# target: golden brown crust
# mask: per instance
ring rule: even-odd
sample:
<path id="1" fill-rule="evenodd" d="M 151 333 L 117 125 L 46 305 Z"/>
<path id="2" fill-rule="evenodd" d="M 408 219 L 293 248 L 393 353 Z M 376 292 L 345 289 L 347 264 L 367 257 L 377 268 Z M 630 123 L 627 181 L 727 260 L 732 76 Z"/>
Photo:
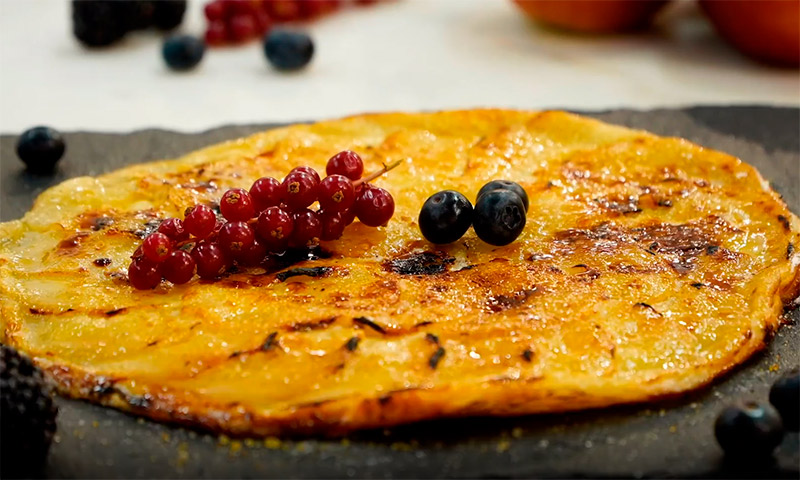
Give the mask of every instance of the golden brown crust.
<path id="1" fill-rule="evenodd" d="M 748 358 L 778 329 L 782 307 L 800 293 L 800 223 L 752 167 L 733 157 L 680 140 L 617 127 L 565 113 L 479 110 L 426 114 L 375 114 L 270 131 L 196 152 L 177 160 L 134 166 L 99 177 L 73 179 L 42 194 L 25 218 L 0 225 L 0 302 L 3 340 L 32 355 L 57 380 L 62 392 L 154 418 L 242 435 L 341 433 L 445 416 L 508 415 L 572 410 L 651 400 L 701 387 Z M 135 245 L 162 220 L 196 202 L 211 202 L 232 186 L 248 187 L 259 175 L 281 176 L 294 166 L 306 163 L 322 170 L 328 156 L 347 147 L 361 152 L 370 171 L 384 162 L 400 160 L 405 164 L 377 182 L 394 194 L 398 209 L 389 227 L 374 229 L 355 223 L 340 241 L 324 244 L 313 259 L 285 259 L 270 266 L 231 274 L 216 282 L 199 282 L 145 292 L 131 290 L 124 273 Z M 421 239 L 415 221 L 425 197 L 444 188 L 458 189 L 472 198 L 483 183 L 496 177 L 520 181 L 532 200 L 526 229 L 519 241 L 501 248 L 484 245 L 471 232 L 451 246 L 433 246 Z"/>

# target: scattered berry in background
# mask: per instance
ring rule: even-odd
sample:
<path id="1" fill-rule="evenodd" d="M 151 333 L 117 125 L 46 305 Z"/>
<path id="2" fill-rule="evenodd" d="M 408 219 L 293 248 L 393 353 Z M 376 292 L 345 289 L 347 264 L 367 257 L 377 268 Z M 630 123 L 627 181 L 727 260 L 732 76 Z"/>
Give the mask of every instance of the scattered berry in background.
<path id="1" fill-rule="evenodd" d="M 312 39 L 305 33 L 285 31 L 272 31 L 267 36 L 264 42 L 264 51 L 269 63 L 279 70 L 296 70 L 304 67 L 310 62 L 314 52 L 314 45 Z"/>
<path id="2" fill-rule="evenodd" d="M 783 438 L 784 432 L 781 419 L 777 411 L 770 404 L 753 402 L 739 402 L 724 409 L 717 418 L 714 428 L 717 441 L 724 451 L 727 457 L 733 460 L 758 461 L 769 457 L 781 442 Z"/>
<path id="3" fill-rule="evenodd" d="M 73 33 L 80 42 L 89 47 L 101 47 L 110 45 L 121 39 L 130 31 L 139 30 L 155 27 L 162 30 L 172 30 L 181 24 L 187 5 L 186 0 L 72 0 Z"/>
<path id="4" fill-rule="evenodd" d="M 163 57 L 166 63 L 171 69 L 181 71 L 190 70 L 199 64 L 203 57 L 205 50 L 205 45 L 203 41 L 198 38 L 188 35 L 176 35 L 165 40 L 162 50 Z"/>
<path id="5" fill-rule="evenodd" d="M 2 445 L 0 463 L 0 478 L 36 478 L 40 475 L 56 429 L 57 408 L 52 399 L 52 392 L 41 370 L 28 359 L 9 346 L 0 345 L 0 420 L 0 444 Z"/>
<path id="6" fill-rule="evenodd" d="M 785 429 L 792 431 L 798 431 L 800 427 L 800 370 L 795 370 L 778 379 L 772 386 L 769 393 L 769 401 L 777 410 L 781 416 Z"/>
<path id="7" fill-rule="evenodd" d="M 16 151 L 19 158 L 25 163 L 27 170 L 33 173 L 42 174 L 51 173 L 63 155 L 65 150 L 65 143 L 63 138 L 59 132 L 49 127 L 43 126 L 37 126 L 22 133 L 17 142 L 16 147 Z"/>

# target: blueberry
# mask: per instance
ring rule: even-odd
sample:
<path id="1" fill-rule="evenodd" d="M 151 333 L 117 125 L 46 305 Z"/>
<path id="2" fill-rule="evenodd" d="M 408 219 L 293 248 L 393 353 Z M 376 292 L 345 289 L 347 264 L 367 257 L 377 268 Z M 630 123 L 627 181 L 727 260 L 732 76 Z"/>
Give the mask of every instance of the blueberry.
<path id="1" fill-rule="evenodd" d="M 299 69 L 307 65 L 310 61 L 314 52 L 314 47 L 312 39 L 306 34 L 297 32 L 281 31 L 272 31 L 267 36 L 264 43 L 264 50 L 267 58 L 274 67 L 280 70 L 294 70 Z"/>
<path id="2" fill-rule="evenodd" d="M 500 189 L 510 190 L 519 195 L 523 202 L 526 213 L 529 207 L 529 200 L 526 192 L 518 183 L 507 180 L 494 180 L 482 186 L 477 195 L 476 201 L 480 200 L 481 197 L 488 192 Z"/>
<path id="3" fill-rule="evenodd" d="M 769 393 L 769 401 L 777 410 L 781 416 L 784 427 L 788 430 L 794 431 L 798 431 L 800 424 L 799 414 L 800 406 L 800 371 L 795 370 L 778 379 L 772 386 Z"/>
<path id="4" fill-rule="evenodd" d="M 445 244 L 454 242 L 463 236 L 472 224 L 473 208 L 468 199 L 461 193 L 451 190 L 445 190 L 437 193 L 428 198 L 422 207 L 419 217 L 419 228 L 424 237 L 429 241 L 435 244 Z"/>
<path id="5" fill-rule="evenodd" d="M 64 154 L 65 148 L 65 143 L 63 138 L 59 132 L 49 127 L 41 126 L 37 126 L 22 133 L 17 141 L 16 150 L 18 156 L 26 165 L 28 170 L 34 173 L 47 173 L 52 172 L 56 164 Z"/>
<path id="6" fill-rule="evenodd" d="M 515 240 L 522 232 L 526 223 L 526 212 L 522 198 L 511 190 L 498 189 L 483 194 L 476 203 L 473 221 L 473 228 L 479 238 L 489 244 L 497 246 L 507 245 Z"/>
<path id="7" fill-rule="evenodd" d="M 754 459 L 768 457 L 781 442 L 784 434 L 782 422 L 778 413 L 771 405 L 752 402 L 734 404 L 725 408 L 718 417 L 715 423 L 715 434 L 717 441 L 729 457 L 733 458 L 744 455 Z"/>
<path id="8" fill-rule="evenodd" d="M 164 42 L 162 52 L 165 61 L 169 67 L 175 70 L 188 70 L 193 68 L 202 60 L 205 49 L 205 45 L 203 41 L 196 37 L 185 35 L 176 35 L 169 38 Z"/>

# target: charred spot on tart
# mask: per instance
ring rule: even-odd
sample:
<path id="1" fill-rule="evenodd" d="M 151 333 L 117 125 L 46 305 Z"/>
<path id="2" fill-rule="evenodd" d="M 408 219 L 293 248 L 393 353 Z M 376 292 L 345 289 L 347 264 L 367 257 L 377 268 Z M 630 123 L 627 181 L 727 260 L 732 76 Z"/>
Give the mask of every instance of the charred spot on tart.
<path id="1" fill-rule="evenodd" d="M 355 337 L 352 337 L 345 343 L 344 348 L 349 351 L 352 352 L 356 350 L 359 344 L 360 340 L 361 339 L 357 336 L 353 336 Z"/>
<path id="2" fill-rule="evenodd" d="M 795 250 L 794 244 L 790 242 L 787 246 L 786 253 L 786 258 L 787 260 L 791 258 Z"/>
<path id="3" fill-rule="evenodd" d="M 336 321 L 338 317 L 332 316 L 316 320 L 303 322 L 296 322 L 288 326 L 288 330 L 294 332 L 306 332 L 308 331 L 325 329 Z"/>
<path id="4" fill-rule="evenodd" d="M 485 305 L 488 311 L 495 313 L 501 312 L 510 309 L 519 307 L 525 304 L 532 295 L 538 290 L 535 286 L 529 289 L 523 289 L 507 295 L 503 294 L 491 296 L 487 299 Z"/>
<path id="5" fill-rule="evenodd" d="M 534 354 L 533 350 L 530 348 L 526 348 L 522 353 L 521 355 L 523 359 L 527 362 L 531 362 Z"/>
<path id="6" fill-rule="evenodd" d="M 557 252 L 567 255 L 583 250 L 593 253 L 617 253 L 620 249 L 630 246 L 640 248 L 650 254 L 663 256 L 672 269 L 680 274 L 685 274 L 695 268 L 698 257 L 704 254 L 713 255 L 722 250 L 712 234 L 720 230 L 735 231 L 718 217 L 710 216 L 700 221 L 680 224 L 656 223 L 633 228 L 629 228 L 609 222 L 604 222 L 589 228 L 579 229 L 570 229 L 557 232 L 554 236 L 554 247 Z M 731 260 L 736 258 L 736 253 L 725 250 L 726 254 L 721 260 Z"/>
<path id="7" fill-rule="evenodd" d="M 141 239 L 145 238 L 156 231 L 162 222 L 163 220 L 159 218 L 153 218 L 144 222 L 141 227 L 137 229 L 132 232 L 135 236 Z"/>
<path id="8" fill-rule="evenodd" d="M 790 231 L 791 227 L 789 220 L 786 216 L 782 215 L 777 215 L 778 220 L 786 231 Z"/>
<path id="9" fill-rule="evenodd" d="M 277 274 L 276 279 L 281 282 L 285 281 L 289 278 L 297 276 L 306 276 L 314 278 L 327 277 L 333 272 L 333 267 L 321 266 L 319 267 L 300 267 L 291 269 Z"/>
<path id="10" fill-rule="evenodd" d="M 438 365 L 445 354 L 445 348 L 440 346 L 429 358 L 428 363 L 431 369 L 437 369 Z"/>
<path id="11" fill-rule="evenodd" d="M 695 282 L 691 284 L 691 286 L 697 289 L 699 289 L 705 286 L 705 284 L 700 282 Z"/>
<path id="12" fill-rule="evenodd" d="M 195 181 L 193 180 L 188 182 L 184 183 L 178 185 L 179 188 L 184 189 L 191 190 L 199 192 L 208 192 L 210 193 L 218 191 L 218 187 L 214 181 Z M 205 171 L 203 168 L 203 174 Z"/>
<path id="13" fill-rule="evenodd" d="M 127 309 L 127 307 L 122 307 L 120 308 L 114 309 L 104 312 L 105 317 L 112 317 L 121 313 L 125 312 Z"/>
<path id="14" fill-rule="evenodd" d="M 90 233 L 86 232 L 79 232 L 70 236 L 63 240 L 58 243 L 57 248 L 60 254 L 64 255 L 75 254 L 79 249 L 81 244 L 86 238 L 90 236 Z"/>
<path id="15" fill-rule="evenodd" d="M 275 332 L 270 333 L 260 347 L 261 351 L 268 351 L 272 349 L 279 344 L 277 339 L 278 333 L 276 330 Z"/>
<path id="16" fill-rule="evenodd" d="M 594 198 L 593 200 L 597 205 L 606 210 L 609 211 L 624 215 L 638 213 L 642 212 L 642 210 L 639 206 L 639 198 L 635 196 L 629 196 L 625 197 L 604 197 Z"/>
<path id="17" fill-rule="evenodd" d="M 384 263 L 384 268 L 390 272 L 402 275 L 434 275 L 443 273 L 447 271 L 448 266 L 455 262 L 455 258 L 440 251 L 433 252 L 423 251 L 403 255 L 390 260 Z"/>
<path id="18" fill-rule="evenodd" d="M 367 327 L 377 332 L 382 334 L 386 334 L 386 331 L 384 327 L 376 323 L 371 319 L 363 316 L 353 318 L 353 322 L 358 325 Z"/>
<path id="19" fill-rule="evenodd" d="M 652 312 L 659 317 L 664 315 L 659 312 L 651 305 L 644 302 L 638 302 L 634 304 L 634 307 L 644 309 Z"/>
<path id="20" fill-rule="evenodd" d="M 93 261 L 93 264 L 98 267 L 105 267 L 111 264 L 112 262 L 113 261 L 109 258 L 103 257 L 102 258 L 98 258 Z"/>
<path id="21" fill-rule="evenodd" d="M 426 333 L 425 339 L 429 342 L 434 344 L 439 345 L 439 340 L 438 336 L 432 333 Z"/>
<path id="22" fill-rule="evenodd" d="M 79 227 L 86 230 L 99 231 L 115 223 L 114 218 L 105 214 L 94 212 L 87 212 L 79 216 Z"/>

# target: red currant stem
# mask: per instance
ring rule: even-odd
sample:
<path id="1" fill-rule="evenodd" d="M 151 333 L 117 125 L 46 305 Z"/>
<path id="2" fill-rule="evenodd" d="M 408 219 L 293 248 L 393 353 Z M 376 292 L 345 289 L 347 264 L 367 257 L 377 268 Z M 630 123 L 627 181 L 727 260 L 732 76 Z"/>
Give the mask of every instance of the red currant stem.
<path id="1" fill-rule="evenodd" d="M 356 187 L 363 183 L 368 182 L 377 178 L 400 165 L 402 162 L 402 160 L 398 160 L 388 165 L 384 164 L 383 168 L 369 175 L 358 180 L 353 182 L 353 187 Z"/>

